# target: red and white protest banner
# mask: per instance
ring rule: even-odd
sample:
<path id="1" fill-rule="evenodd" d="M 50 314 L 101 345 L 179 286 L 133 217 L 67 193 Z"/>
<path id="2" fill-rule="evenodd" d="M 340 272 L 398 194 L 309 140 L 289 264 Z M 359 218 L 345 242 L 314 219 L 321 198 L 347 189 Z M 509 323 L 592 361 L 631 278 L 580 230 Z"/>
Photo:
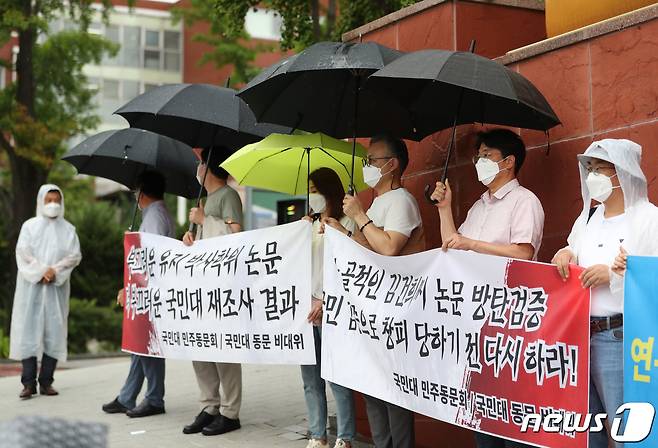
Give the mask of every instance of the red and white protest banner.
<path id="1" fill-rule="evenodd" d="M 312 326 L 306 321 L 311 303 L 311 224 L 302 221 L 280 226 L 201 240 L 188 247 L 176 240 L 147 233 L 129 233 L 125 235 L 124 289 L 126 301 L 124 312 L 122 350 L 127 352 L 151 356 L 206 361 L 245 363 L 316 364 Z"/>
<path id="2" fill-rule="evenodd" d="M 434 250 L 404 257 L 384 257 L 367 250 L 335 230 L 326 229 L 324 255 L 324 291 L 325 309 L 323 322 L 322 375 L 327 380 L 446 422 L 510 439 L 547 447 L 587 447 L 587 433 L 520 431 L 525 414 L 585 415 L 588 411 L 589 361 L 589 291 L 580 286 L 575 269 L 566 283 L 560 278 L 555 266 L 467 252 Z"/>

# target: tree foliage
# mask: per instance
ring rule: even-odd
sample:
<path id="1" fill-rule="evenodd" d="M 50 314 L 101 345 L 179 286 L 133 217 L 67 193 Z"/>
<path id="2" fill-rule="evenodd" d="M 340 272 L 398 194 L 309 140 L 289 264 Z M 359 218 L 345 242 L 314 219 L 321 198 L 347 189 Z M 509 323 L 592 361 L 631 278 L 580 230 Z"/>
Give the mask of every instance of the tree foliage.
<path id="1" fill-rule="evenodd" d="M 195 34 L 192 39 L 196 42 L 207 44 L 210 48 L 197 63 L 201 65 L 212 63 L 218 68 L 230 65 L 234 66 L 231 76 L 232 83 L 242 83 L 247 81 L 259 71 L 252 64 L 258 52 L 264 51 L 270 48 L 266 45 L 249 42 L 247 35 L 242 28 L 236 32 L 227 33 L 226 22 L 219 15 L 212 2 L 205 0 L 190 0 L 185 6 L 172 8 L 172 15 L 175 21 L 183 21 L 186 26 L 200 24 L 209 26 L 208 32 L 200 32 Z"/>
<path id="2" fill-rule="evenodd" d="M 55 162 L 61 154 L 67 141 L 74 136 L 93 128 L 98 123 L 92 99 L 93 93 L 88 88 L 82 69 L 87 63 L 99 64 L 105 54 L 115 54 L 118 49 L 115 45 L 99 36 L 88 34 L 87 30 L 95 11 L 92 0 L 0 0 L 0 46 L 9 45 L 19 47 L 15 61 L 9 59 L 1 60 L 0 64 L 15 72 L 15 80 L 0 92 L 0 165 L 9 166 L 9 171 L 0 175 L 0 211 L 4 218 L 2 222 L 8 235 L 8 253 L 13 254 L 18 233 L 23 222 L 32 216 L 39 186 L 45 182 Z M 75 24 L 75 28 L 56 33 L 50 33 L 49 24 L 63 15 Z M 0 297 L 4 309 L 11 309 L 12 283 L 15 276 L 15 263 L 10 263 L 9 288 L 5 288 L 5 297 Z M 112 1 L 102 0 L 103 15 L 106 20 Z"/>
<path id="3" fill-rule="evenodd" d="M 221 22 L 227 36 L 237 36 L 244 32 L 244 23 L 246 15 L 250 8 L 260 7 L 269 9 L 274 11 L 282 17 L 283 23 L 281 46 L 283 50 L 293 49 L 300 50 L 316 42 L 329 40 L 340 41 L 343 33 L 409 5 L 416 3 L 417 0 L 269 0 L 262 1 L 256 0 L 214 0 L 214 7 L 215 11 L 214 20 Z"/>

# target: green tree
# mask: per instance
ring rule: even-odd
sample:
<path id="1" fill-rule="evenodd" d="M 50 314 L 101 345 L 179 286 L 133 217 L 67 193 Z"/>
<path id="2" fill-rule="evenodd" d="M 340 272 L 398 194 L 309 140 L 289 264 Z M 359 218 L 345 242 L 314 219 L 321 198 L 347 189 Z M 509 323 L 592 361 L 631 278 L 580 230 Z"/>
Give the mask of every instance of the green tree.
<path id="1" fill-rule="evenodd" d="M 82 70 L 87 63 L 100 63 L 104 54 L 115 54 L 118 49 L 111 42 L 86 32 L 94 12 L 92 0 L 0 0 L 0 45 L 11 43 L 19 47 L 15 63 L 10 60 L 1 61 L 1 65 L 15 70 L 15 80 L 0 92 L 0 147 L 10 170 L 0 178 L 0 209 L 8 236 L 8 253 L 13 255 L 18 234 L 22 223 L 33 215 L 38 187 L 45 182 L 52 167 L 64 149 L 64 145 L 70 138 L 94 127 L 98 123 L 92 100 L 94 92 L 88 89 Z M 75 29 L 49 34 L 48 24 L 63 13 L 75 24 Z M 15 263 L 10 263 L 9 284 L 1 308 L 11 309 Z M 111 0 L 101 0 L 105 19 L 111 6 Z"/>
<path id="2" fill-rule="evenodd" d="M 175 23 L 182 20 L 187 27 L 197 24 L 207 24 L 210 32 L 201 32 L 194 35 L 192 39 L 197 42 L 208 44 L 211 50 L 205 53 L 197 63 L 201 65 L 212 63 L 218 68 L 230 65 L 234 66 L 231 76 L 232 83 L 242 83 L 247 81 L 257 73 L 258 69 L 252 65 L 258 52 L 271 50 L 270 46 L 248 42 L 248 37 L 243 28 L 236 32 L 227 33 L 224 18 L 219 15 L 212 2 L 207 0 L 191 0 L 184 6 L 172 8 L 172 15 Z M 224 84 L 224 80 L 218 80 L 218 84 Z"/>
<path id="3" fill-rule="evenodd" d="M 276 11 L 283 19 L 281 46 L 283 50 L 293 49 L 298 51 L 316 42 L 328 40 L 339 41 L 343 33 L 414 3 L 419 0 L 262 0 L 214 0 L 215 13 L 213 19 L 222 23 L 227 36 L 237 36 L 244 32 L 244 20 L 249 9 L 259 6 Z"/>

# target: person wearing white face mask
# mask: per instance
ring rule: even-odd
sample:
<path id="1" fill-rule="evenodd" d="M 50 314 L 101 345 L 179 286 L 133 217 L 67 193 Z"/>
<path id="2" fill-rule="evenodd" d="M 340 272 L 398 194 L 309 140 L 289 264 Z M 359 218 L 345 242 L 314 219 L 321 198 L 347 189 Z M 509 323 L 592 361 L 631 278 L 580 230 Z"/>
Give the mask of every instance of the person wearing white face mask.
<path id="1" fill-rule="evenodd" d="M 204 148 L 201 154 L 201 162 L 198 167 L 196 175 L 208 193 L 206 203 L 190 210 L 189 221 L 199 226 L 195 235 L 187 231 L 183 238 L 184 245 L 192 246 L 195 240 L 217 237 L 242 231 L 243 217 L 242 203 L 239 194 L 228 185 L 228 172 L 219 165 L 232 154 L 229 148 L 222 146 L 216 146 L 212 148 Z M 208 436 L 224 434 L 239 429 L 241 425 L 239 415 L 242 399 L 242 383 L 241 364 L 193 361 L 193 367 L 201 394 L 200 405 L 201 410 L 192 423 L 183 428 L 183 434 L 201 433 Z"/>
<path id="2" fill-rule="evenodd" d="M 424 232 L 418 205 L 415 199 L 401 184 L 401 178 L 409 162 L 408 153 L 404 141 L 384 135 L 372 137 L 363 171 L 364 179 L 377 195 L 367 213 L 363 208 L 357 196 L 346 195 L 343 201 L 343 212 L 355 222 L 357 229 L 355 233 L 350 232 L 334 218 L 325 218 L 324 223 L 343 232 L 359 243 L 382 255 L 393 256 L 412 254 L 425 250 Z M 411 411 L 369 396 L 365 396 L 369 422 L 376 448 L 411 448 L 415 446 L 414 416 Z"/>
<path id="3" fill-rule="evenodd" d="M 488 188 L 469 211 L 465 220 L 457 231 L 452 214 L 452 193 L 449 182 L 437 182 L 435 189 L 431 196 L 438 208 L 443 249 L 468 250 L 481 253 L 528 260 L 535 260 L 540 247 L 543 234 L 544 212 L 539 199 L 529 190 L 520 185 L 516 177 L 525 159 L 525 145 L 519 136 L 511 131 L 503 129 L 496 129 L 479 133 L 476 144 L 477 154 L 474 159 L 478 180 Z M 478 448 L 492 448 L 519 447 L 524 445 L 481 433 L 474 433 Z"/>
<path id="4" fill-rule="evenodd" d="M 624 252 L 635 255 L 658 256 L 658 209 L 647 200 L 647 182 L 640 165 L 641 147 L 630 140 L 605 139 L 591 144 L 583 154 L 578 155 L 583 201 L 583 210 L 574 224 L 568 239 L 568 246 L 558 251 L 553 258 L 561 277 L 566 280 L 570 275 L 569 264 L 578 264 L 586 269 L 578 276 L 584 288 L 591 288 L 590 327 L 590 413 L 607 413 L 610 425 L 618 407 L 623 403 L 623 279 L 621 275 L 625 266 L 615 265 L 615 258 L 623 247 Z M 592 448 L 608 448 L 609 438 L 605 432 L 590 432 L 588 445 Z"/>
<path id="5" fill-rule="evenodd" d="M 319 168 L 310 174 L 309 187 L 309 204 L 313 215 L 303 218 L 313 223 L 312 238 L 312 307 L 307 319 L 313 327 L 316 355 L 316 365 L 301 365 L 305 399 L 308 412 L 309 432 L 310 437 L 306 448 L 320 448 L 327 447 L 327 408 L 326 385 L 321 376 L 321 330 L 323 303 L 323 263 L 324 229 L 322 221 L 329 218 L 337 220 L 350 234 L 355 230 L 355 223 L 343 213 L 342 203 L 345 192 L 339 176 L 330 168 Z M 352 391 L 342 386 L 330 383 L 336 404 L 337 422 L 337 438 L 334 448 L 351 448 L 353 440 L 356 434 L 354 405 Z"/>
<path id="6" fill-rule="evenodd" d="M 38 379 L 40 394 L 52 396 L 59 394 L 52 386 L 57 361 L 65 361 L 67 357 L 67 324 L 70 290 L 69 278 L 73 270 L 81 261 L 80 245 L 74 226 L 64 219 L 64 204 L 62 191 L 56 185 L 48 184 L 42 186 L 38 192 L 36 217 L 30 219 L 22 225 L 16 248 L 16 260 L 18 269 L 11 321 L 10 346 L 9 358 L 23 361 L 21 381 L 24 387 L 19 396 L 25 400 L 37 393 L 37 358 L 42 357 Z"/>
<path id="7" fill-rule="evenodd" d="M 124 413 L 132 418 L 145 417 L 165 413 L 164 399 L 165 389 L 165 358 L 159 358 L 132 354 L 128 376 L 117 397 L 112 401 L 103 405 L 102 410 L 107 413 Z M 166 181 L 163 175 L 156 171 L 145 171 L 140 176 L 137 183 L 138 189 L 136 196 L 137 204 L 142 213 L 142 221 L 138 232 L 151 233 L 171 238 L 175 236 L 174 222 L 164 202 L 164 197 L 166 186 Z M 141 403 L 137 406 L 136 399 L 142 388 L 145 378 L 147 382 L 147 388 Z M 125 293 L 122 288 L 117 295 L 117 303 L 125 307 Z"/>

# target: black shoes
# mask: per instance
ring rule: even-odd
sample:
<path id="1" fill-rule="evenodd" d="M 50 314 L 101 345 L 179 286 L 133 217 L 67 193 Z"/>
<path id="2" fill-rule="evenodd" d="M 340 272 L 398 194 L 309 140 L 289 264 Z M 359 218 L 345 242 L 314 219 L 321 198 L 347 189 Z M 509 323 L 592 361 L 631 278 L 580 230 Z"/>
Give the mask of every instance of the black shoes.
<path id="1" fill-rule="evenodd" d="M 32 385 L 24 385 L 24 387 L 20 394 L 19 393 L 19 398 L 25 400 L 25 399 L 29 399 L 34 395 L 37 393 L 36 386 Z"/>
<path id="2" fill-rule="evenodd" d="M 153 406 L 145 400 L 143 402 L 133 409 L 126 411 L 126 415 L 131 418 L 137 418 L 150 416 L 157 415 L 165 413 L 165 408 Z"/>
<path id="3" fill-rule="evenodd" d="M 241 427 L 239 419 L 231 419 L 224 416 L 220 415 L 216 416 L 212 422 L 208 425 L 202 429 L 202 434 L 208 436 L 224 434 L 238 429 Z"/>
<path id="4" fill-rule="evenodd" d="M 110 414 L 121 413 L 126 413 L 129 409 L 123 405 L 118 401 L 118 397 L 111 402 L 103 405 L 102 408 L 103 411 Z"/>
<path id="5" fill-rule="evenodd" d="M 185 434 L 192 434 L 202 432 L 203 428 L 208 425 L 214 421 L 215 417 L 211 415 L 204 411 L 201 411 L 196 417 L 193 423 L 184 427 L 183 432 Z"/>
<path id="6" fill-rule="evenodd" d="M 50 385 L 46 386 L 40 385 L 39 390 L 41 395 L 51 396 L 55 396 L 60 394 Z"/>
<path id="7" fill-rule="evenodd" d="M 221 415 L 213 416 L 204 411 L 198 414 L 193 423 L 184 427 L 183 432 L 185 434 L 201 433 L 208 436 L 224 434 L 238 429 L 241 427 L 239 419 L 231 419 Z"/>

